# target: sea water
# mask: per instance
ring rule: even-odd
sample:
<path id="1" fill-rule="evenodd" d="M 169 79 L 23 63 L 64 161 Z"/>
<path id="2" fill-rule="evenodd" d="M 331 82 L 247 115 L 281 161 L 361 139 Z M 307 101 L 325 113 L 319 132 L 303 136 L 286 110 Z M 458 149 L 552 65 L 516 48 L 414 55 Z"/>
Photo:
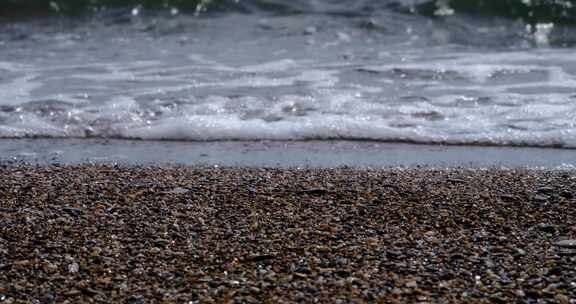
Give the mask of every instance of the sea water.
<path id="1" fill-rule="evenodd" d="M 240 140 L 367 140 L 397 142 L 530 146 L 576 148 L 576 15 L 571 1 L 464 1 L 369 0 L 363 1 L 326 0 L 292 1 L 285 0 L 193 1 L 156 2 L 110 1 L 52 1 L 0 6 L 0 137 L 116 138 L 123 139 L 199 141 Z"/>

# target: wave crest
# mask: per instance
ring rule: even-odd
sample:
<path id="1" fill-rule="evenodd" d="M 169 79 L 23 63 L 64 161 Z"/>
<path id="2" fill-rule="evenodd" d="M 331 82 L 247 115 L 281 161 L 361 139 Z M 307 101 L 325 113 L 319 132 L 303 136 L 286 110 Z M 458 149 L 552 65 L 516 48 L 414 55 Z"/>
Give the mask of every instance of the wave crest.
<path id="1" fill-rule="evenodd" d="M 165 0 L 161 1 L 149 0 L 9 0 L 0 2 L 0 15 L 8 16 L 21 15 L 29 15 L 34 16 L 40 13 L 75 14 L 87 14 L 115 8 L 157 10 L 166 10 L 173 13 L 179 12 L 196 14 L 205 13 L 239 12 L 246 13 L 295 14 L 318 14 L 324 13 L 346 15 L 369 15 L 380 10 L 389 10 L 434 17 L 458 14 L 503 17 L 521 19 L 529 23 L 551 22 L 565 24 L 576 24 L 576 8 L 573 0 L 480 0 L 476 1 L 462 0 L 361 0 L 352 2 L 343 0 L 308 1 L 304 0 Z"/>

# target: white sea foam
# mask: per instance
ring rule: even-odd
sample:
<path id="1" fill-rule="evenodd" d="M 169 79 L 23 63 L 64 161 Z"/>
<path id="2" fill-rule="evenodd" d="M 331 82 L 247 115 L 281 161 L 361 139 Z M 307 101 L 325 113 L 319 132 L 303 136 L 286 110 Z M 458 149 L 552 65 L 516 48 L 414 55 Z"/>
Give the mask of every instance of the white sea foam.
<path id="1" fill-rule="evenodd" d="M 238 40 L 214 45 L 210 37 L 198 37 L 191 47 L 169 36 L 158 40 L 127 40 L 110 46 L 110 54 L 102 50 L 92 59 L 89 47 L 67 55 L 58 53 L 33 61 L 26 57 L 10 62 L 0 55 L 0 137 L 48 136 L 53 137 L 102 137 L 187 140 L 249 140 L 360 139 L 432 143 L 555 146 L 576 148 L 576 59 L 571 52 L 559 49 L 496 50 L 483 52 L 445 48 L 423 48 L 411 40 L 398 42 L 392 47 L 381 45 L 374 46 L 357 31 L 348 30 L 346 39 L 330 45 L 344 30 L 340 29 L 323 34 L 321 27 L 312 34 L 322 47 L 310 45 L 290 32 L 281 40 L 277 37 L 245 42 L 240 31 Z M 370 51 L 368 59 L 360 56 Z M 81 48 L 80 44 L 66 48 Z"/>

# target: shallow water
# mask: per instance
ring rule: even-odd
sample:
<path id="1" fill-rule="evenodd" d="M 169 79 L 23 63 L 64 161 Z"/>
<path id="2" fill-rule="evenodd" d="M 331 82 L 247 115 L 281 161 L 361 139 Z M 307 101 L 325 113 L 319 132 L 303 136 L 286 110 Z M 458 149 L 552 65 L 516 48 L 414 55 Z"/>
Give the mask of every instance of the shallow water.
<path id="1" fill-rule="evenodd" d="M 548 148 L 451 146 L 355 141 L 324 140 L 312 141 L 222 141 L 204 142 L 95 139 L 5 139 L 0 142 L 0 165 L 13 162 L 20 162 L 39 165 L 56 164 L 105 164 L 157 166 L 176 165 L 201 166 L 296 168 L 330 168 L 343 167 L 366 168 L 404 168 L 417 167 L 421 169 L 440 168 L 503 168 L 576 171 L 576 149 L 554 149 Z"/>
<path id="2" fill-rule="evenodd" d="M 125 8 L 100 9 L 73 16 L 61 15 L 7 18 L 0 24 L 0 137 L 88 137 L 187 140 L 242 140 L 361 139 L 429 143 L 513 145 L 576 148 L 576 58 L 572 47 L 576 33 L 572 25 L 572 8 L 558 1 L 545 5 L 535 1 L 532 14 L 523 12 L 522 1 L 493 2 L 480 0 L 481 6 L 467 5 L 462 1 L 358 1 L 354 6 L 344 1 L 216 1 L 201 9 L 206 11 L 196 15 L 196 5 L 180 6 L 170 4 L 151 10 L 144 1 Z"/>

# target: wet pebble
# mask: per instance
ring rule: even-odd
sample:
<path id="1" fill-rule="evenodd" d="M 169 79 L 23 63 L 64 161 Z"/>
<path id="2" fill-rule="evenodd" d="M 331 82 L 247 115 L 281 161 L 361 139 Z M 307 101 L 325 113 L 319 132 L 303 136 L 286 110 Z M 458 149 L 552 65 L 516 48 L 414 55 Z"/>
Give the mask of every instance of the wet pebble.
<path id="1" fill-rule="evenodd" d="M 82 210 L 78 208 L 68 207 L 70 206 L 66 206 L 62 208 L 67 214 L 73 217 L 78 217 L 82 214 Z"/>
<path id="2" fill-rule="evenodd" d="M 524 170 L 403 169 L 399 170 L 322 169 L 202 168 L 178 167 L 162 168 L 99 166 L 58 166 L 34 167 L 15 165 L 0 168 L 0 198 L 0 208 L 19 210 L 14 212 L 0 211 L 0 293 L 7 302 L 134 302 L 261 303 L 324 302 L 361 303 L 386 302 L 408 303 L 425 302 L 457 303 L 474 302 L 536 302 L 544 298 L 561 304 L 576 297 L 574 262 L 576 213 L 570 201 L 550 190 L 535 191 L 537 185 L 572 191 L 576 178 L 558 178 L 558 173 Z M 22 184 L 33 185 L 34 191 L 16 191 Z M 180 185 L 194 185 L 194 195 L 185 195 L 189 189 Z M 540 195 L 541 202 L 534 204 L 534 195 Z"/>
<path id="3" fill-rule="evenodd" d="M 548 233 L 555 233 L 556 231 L 556 227 L 553 225 L 541 223 L 537 227 L 539 230 Z"/>
<path id="4" fill-rule="evenodd" d="M 183 194 L 191 192 L 191 190 L 187 188 L 179 187 L 177 187 L 163 193 L 170 194 Z"/>
<path id="5" fill-rule="evenodd" d="M 551 194 L 555 192 L 554 188 L 546 186 L 541 186 L 537 188 L 536 191 L 541 194 Z"/>
<path id="6" fill-rule="evenodd" d="M 566 239 L 568 240 L 563 240 L 556 242 L 556 245 L 563 248 L 574 249 L 576 249 L 576 239 Z"/>

